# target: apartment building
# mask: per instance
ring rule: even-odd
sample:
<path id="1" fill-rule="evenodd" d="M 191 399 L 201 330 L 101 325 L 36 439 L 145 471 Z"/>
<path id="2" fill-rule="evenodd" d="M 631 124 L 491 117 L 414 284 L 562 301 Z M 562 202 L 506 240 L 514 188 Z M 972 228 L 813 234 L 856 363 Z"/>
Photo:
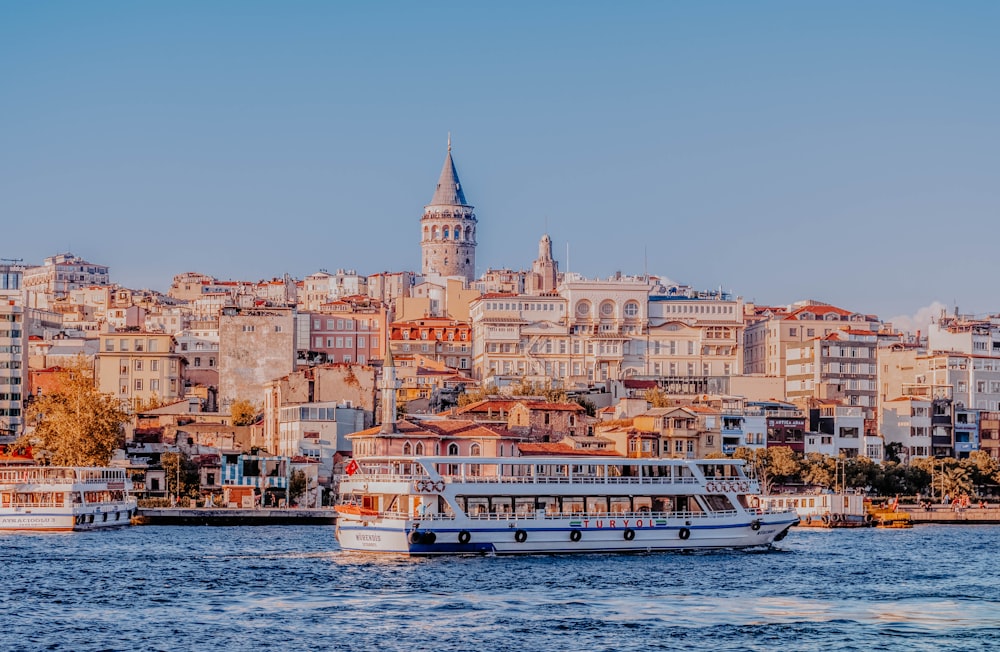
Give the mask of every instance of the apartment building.
<path id="1" fill-rule="evenodd" d="M 7 264 L 0 264 L 0 444 L 22 434 L 24 421 L 24 394 L 27 390 L 28 352 L 22 285 L 23 267 Z"/>
<path id="2" fill-rule="evenodd" d="M 176 340 L 169 334 L 132 330 L 100 334 L 100 346 L 96 359 L 97 384 L 100 391 L 117 397 L 127 409 L 134 411 L 153 401 L 164 403 L 172 402 L 184 396 L 184 359 L 176 350 Z"/>
<path id="3" fill-rule="evenodd" d="M 862 408 L 864 418 L 874 419 L 877 407 L 878 365 L 877 358 L 878 334 L 872 331 L 854 330 L 848 328 L 802 342 L 789 342 L 786 349 L 786 398 L 791 401 L 802 399 L 838 400 L 849 406 L 856 406 Z"/>
<path id="4" fill-rule="evenodd" d="M 109 285 L 109 270 L 107 266 L 91 263 L 68 252 L 45 258 L 42 265 L 25 268 L 23 274 L 23 286 L 25 290 L 38 294 L 45 294 L 55 298 L 67 296 L 70 291 L 93 285 Z"/>
<path id="5" fill-rule="evenodd" d="M 386 342 L 385 337 L 388 309 L 385 304 L 364 295 L 354 295 L 321 304 L 318 311 L 301 314 L 299 323 L 302 330 L 309 329 L 299 335 L 300 358 L 305 350 L 305 359 L 326 362 L 367 364 L 384 358 Z"/>
<path id="6" fill-rule="evenodd" d="M 758 307 L 748 308 L 744 337 L 744 373 L 786 377 L 787 348 L 793 344 L 800 345 L 815 338 L 825 337 L 846 327 L 853 331 L 880 331 L 882 325 L 875 316 L 856 313 L 833 306 L 813 301 L 804 301 L 785 307 Z"/>

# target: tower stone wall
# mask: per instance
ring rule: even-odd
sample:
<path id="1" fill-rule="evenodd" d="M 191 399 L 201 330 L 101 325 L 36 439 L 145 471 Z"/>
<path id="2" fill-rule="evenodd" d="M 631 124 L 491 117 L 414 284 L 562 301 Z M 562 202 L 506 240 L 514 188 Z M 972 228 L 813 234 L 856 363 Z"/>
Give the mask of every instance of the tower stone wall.
<path id="1" fill-rule="evenodd" d="M 424 276 L 461 277 L 469 284 L 475 280 L 476 218 L 472 206 L 467 203 L 451 156 L 451 144 L 449 139 L 447 156 L 432 201 L 425 207 L 421 222 L 422 272 Z"/>

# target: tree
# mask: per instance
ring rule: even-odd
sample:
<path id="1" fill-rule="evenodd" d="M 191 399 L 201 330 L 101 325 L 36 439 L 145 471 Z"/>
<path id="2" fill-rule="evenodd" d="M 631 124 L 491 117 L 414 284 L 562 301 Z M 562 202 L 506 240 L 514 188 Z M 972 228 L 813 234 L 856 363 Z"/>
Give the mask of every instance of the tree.
<path id="1" fill-rule="evenodd" d="M 580 405 L 584 408 L 586 414 L 591 417 L 595 417 L 597 413 L 597 409 L 595 404 L 591 401 L 584 397 L 578 397 L 573 401 Z"/>
<path id="2" fill-rule="evenodd" d="M 160 463 L 165 475 L 168 493 L 178 497 L 185 496 L 195 498 L 200 494 L 200 474 L 198 466 L 190 457 L 183 453 L 166 452 L 161 455 Z M 180 468 L 178 473 L 178 463 Z"/>
<path id="3" fill-rule="evenodd" d="M 230 411 L 234 426 L 245 426 L 252 425 L 256 421 L 258 413 L 258 408 L 251 401 L 243 399 L 237 399 L 231 404 Z"/>
<path id="4" fill-rule="evenodd" d="M 672 403 L 665 391 L 659 387 L 654 387 L 646 391 L 644 395 L 645 400 L 654 408 L 670 407 Z"/>
<path id="5" fill-rule="evenodd" d="M 971 483 L 977 487 L 990 486 L 996 485 L 1000 476 L 1000 464 L 986 452 L 981 450 L 971 452 L 968 458 L 961 460 L 960 464 L 969 476 Z"/>
<path id="6" fill-rule="evenodd" d="M 903 449 L 903 444 L 900 442 L 890 442 L 885 444 L 884 449 L 884 457 L 886 461 L 891 461 L 898 464 L 902 462 L 901 456 Z"/>
<path id="7" fill-rule="evenodd" d="M 296 469 L 292 473 L 289 479 L 289 487 L 288 491 L 291 504 L 297 504 L 300 497 L 306 492 L 308 485 L 307 478 L 305 472 L 300 469 Z"/>
<path id="8" fill-rule="evenodd" d="M 790 478 L 798 476 L 801 466 L 790 448 L 782 446 L 769 448 L 754 448 L 738 447 L 734 453 L 734 458 L 743 459 L 751 466 L 761 486 L 762 493 L 770 494 L 779 482 L 787 482 Z"/>
<path id="9" fill-rule="evenodd" d="M 72 466 L 106 466 L 111 460 L 114 450 L 124 446 L 123 425 L 130 419 L 115 396 L 100 393 L 95 386 L 93 368 L 80 356 L 58 375 L 58 391 L 37 397 L 27 410 L 27 422 L 35 427 L 19 439 L 18 444 L 27 444 L 43 451 L 53 464 Z"/>
<path id="10" fill-rule="evenodd" d="M 490 396 L 499 394 L 499 389 L 494 383 L 485 387 L 470 390 L 467 389 L 458 396 L 458 405 L 461 407 L 489 398 Z"/>
<path id="11" fill-rule="evenodd" d="M 837 467 L 836 460 L 824 455 L 816 453 L 808 453 L 802 463 L 801 478 L 804 484 L 819 486 L 825 488 L 831 488 L 835 486 L 837 482 Z"/>

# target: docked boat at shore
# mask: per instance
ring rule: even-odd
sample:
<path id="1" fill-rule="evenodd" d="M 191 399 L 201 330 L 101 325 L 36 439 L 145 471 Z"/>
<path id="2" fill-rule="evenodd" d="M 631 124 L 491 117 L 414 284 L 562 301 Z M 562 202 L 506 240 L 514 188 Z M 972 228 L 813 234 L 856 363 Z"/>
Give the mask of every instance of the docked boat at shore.
<path id="1" fill-rule="evenodd" d="M 124 469 L 105 467 L 10 466 L 0 468 L 0 531 L 22 530 L 43 531 L 63 531 L 88 530 L 129 525 L 137 507 L 135 498 L 131 494 L 132 485 Z"/>
<path id="2" fill-rule="evenodd" d="M 753 506 L 752 499 L 759 496 L 759 482 L 745 474 L 741 460 L 632 459 L 616 457 L 426 457 L 376 457 L 359 459 L 350 466 L 353 473 L 341 482 L 336 537 L 343 550 L 418 555 L 469 553 L 491 554 L 633 552 L 758 547 L 782 540 L 799 519 L 794 510 Z"/>
<path id="3" fill-rule="evenodd" d="M 800 518 L 799 527 L 838 528 L 847 528 L 868 527 L 873 525 L 873 517 L 867 508 L 864 495 L 840 492 L 836 493 L 823 493 L 772 494 L 759 497 L 759 505 L 766 509 L 793 509 Z"/>

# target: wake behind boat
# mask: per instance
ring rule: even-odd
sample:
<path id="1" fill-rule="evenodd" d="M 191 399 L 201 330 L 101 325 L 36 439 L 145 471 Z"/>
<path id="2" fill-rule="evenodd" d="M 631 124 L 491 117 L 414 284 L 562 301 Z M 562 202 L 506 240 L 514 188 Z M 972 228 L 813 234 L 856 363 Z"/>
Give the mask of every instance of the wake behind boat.
<path id="1" fill-rule="evenodd" d="M 19 530 L 58 531 L 87 530 L 128 525 L 136 510 L 136 500 L 130 493 L 132 485 L 123 468 L 100 467 L 11 466 L 0 468 L 0 531 Z"/>
<path id="2" fill-rule="evenodd" d="M 753 508 L 749 499 L 760 495 L 759 483 L 745 474 L 742 460 L 632 459 L 616 457 L 502 457 L 376 457 L 359 459 L 350 466 L 353 474 L 341 482 L 336 535 L 343 550 L 424 555 L 467 553 L 523 554 L 528 553 L 626 552 L 756 547 L 780 541 L 799 520 L 794 510 Z"/>

